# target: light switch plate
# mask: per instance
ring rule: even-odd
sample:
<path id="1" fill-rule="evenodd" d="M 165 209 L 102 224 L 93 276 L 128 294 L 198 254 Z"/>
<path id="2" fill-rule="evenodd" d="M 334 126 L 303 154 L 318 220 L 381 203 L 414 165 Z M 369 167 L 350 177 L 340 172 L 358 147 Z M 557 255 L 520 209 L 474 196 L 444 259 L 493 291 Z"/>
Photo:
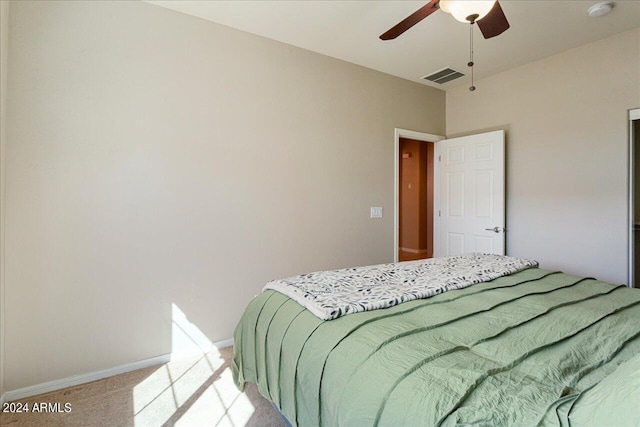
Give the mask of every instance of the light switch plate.
<path id="1" fill-rule="evenodd" d="M 383 208 L 381 207 L 371 207 L 370 210 L 370 218 L 382 218 L 383 216 Z"/>

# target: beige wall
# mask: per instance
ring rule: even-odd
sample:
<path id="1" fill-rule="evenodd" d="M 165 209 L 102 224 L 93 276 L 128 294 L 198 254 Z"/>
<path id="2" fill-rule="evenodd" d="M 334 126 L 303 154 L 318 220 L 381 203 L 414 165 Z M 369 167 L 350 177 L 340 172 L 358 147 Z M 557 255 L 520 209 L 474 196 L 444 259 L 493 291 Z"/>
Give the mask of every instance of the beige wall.
<path id="1" fill-rule="evenodd" d="M 150 358 L 171 351 L 171 304 L 176 304 L 212 342 L 230 338 L 244 307 L 269 279 L 311 271 L 393 261 L 394 127 L 442 135 L 445 130 L 445 96 L 444 92 L 141 2 L 19 2 L 11 4 L 10 31 L 6 211 L 6 388 L 10 390 Z M 384 219 L 369 219 L 369 206 L 384 206 Z"/>
<path id="2" fill-rule="evenodd" d="M 9 25 L 9 2 L 4 0 L 0 0 L 0 397 L 4 394 L 5 390 L 4 381 L 4 329 L 5 325 L 4 316 L 5 311 L 4 308 L 5 299 L 4 294 L 4 288 L 5 230 L 4 226 L 5 220 L 5 152 L 6 110 L 7 78 Z"/>
<path id="3" fill-rule="evenodd" d="M 478 81 L 476 91 L 471 94 L 465 86 L 447 92 L 447 133 L 449 137 L 497 129 L 506 129 L 507 165 L 507 252 L 511 255 L 538 259 L 544 268 L 555 269 L 618 283 L 627 283 L 628 197 L 628 109 L 640 107 L 640 30 L 635 30 L 593 43 Z"/>

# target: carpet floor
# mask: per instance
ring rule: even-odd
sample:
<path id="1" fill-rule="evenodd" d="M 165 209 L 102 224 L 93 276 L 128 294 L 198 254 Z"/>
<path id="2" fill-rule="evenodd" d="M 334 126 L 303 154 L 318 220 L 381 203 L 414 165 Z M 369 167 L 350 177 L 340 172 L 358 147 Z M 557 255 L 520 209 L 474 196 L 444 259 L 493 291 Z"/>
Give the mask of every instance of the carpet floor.
<path id="1" fill-rule="evenodd" d="M 271 403 L 260 395 L 254 384 L 248 384 L 244 392 L 240 392 L 233 383 L 231 371 L 232 347 L 226 347 L 200 356 L 182 359 L 165 364 L 134 371 L 18 401 L 28 405 L 29 412 L 17 413 L 0 413 L 0 427 L 61 426 L 185 426 L 189 427 L 210 426 L 221 426 L 284 427 L 284 422 Z M 34 406 L 45 411 L 34 411 Z"/>

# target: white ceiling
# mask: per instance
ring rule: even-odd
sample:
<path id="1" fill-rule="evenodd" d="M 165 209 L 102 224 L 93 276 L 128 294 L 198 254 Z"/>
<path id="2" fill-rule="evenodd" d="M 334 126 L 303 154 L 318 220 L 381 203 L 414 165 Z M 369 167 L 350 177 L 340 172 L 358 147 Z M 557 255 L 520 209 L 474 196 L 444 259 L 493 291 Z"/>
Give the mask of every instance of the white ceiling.
<path id="1" fill-rule="evenodd" d="M 428 2 L 426 1 L 309 1 L 231 1 L 145 0 L 151 3 L 251 33 L 306 49 L 407 79 L 443 89 L 469 84 L 469 75 L 440 86 L 420 78 L 447 66 L 468 73 L 467 63 L 469 59 L 469 27 L 441 11 L 437 11 L 396 39 L 382 42 L 378 36 Z M 616 1 L 611 14 L 591 19 L 587 14 L 587 9 L 599 0 L 500 0 L 501 5 L 512 27 L 499 36 L 485 41 L 478 29 L 474 27 L 474 76 L 478 79 L 640 26 L 640 0 Z"/>

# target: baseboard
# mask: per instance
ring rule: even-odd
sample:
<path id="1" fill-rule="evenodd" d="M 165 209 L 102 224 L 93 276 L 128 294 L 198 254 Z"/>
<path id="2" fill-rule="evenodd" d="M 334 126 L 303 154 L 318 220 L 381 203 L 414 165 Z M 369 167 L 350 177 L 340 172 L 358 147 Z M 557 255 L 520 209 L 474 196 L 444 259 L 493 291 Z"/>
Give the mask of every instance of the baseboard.
<path id="1" fill-rule="evenodd" d="M 79 385 L 136 370 L 167 363 L 172 360 L 172 353 L 163 355 L 95 372 L 78 375 L 58 380 L 51 381 L 11 391 L 5 392 L 0 398 L 0 404 L 7 402 L 14 401 L 41 394 L 47 393 L 65 388 Z M 211 349 L 227 347 L 233 345 L 233 338 L 211 344 Z"/>
<path id="2" fill-rule="evenodd" d="M 6 401 L 13 401 L 45 393 L 94 381 L 108 377 L 156 365 L 170 362 L 171 354 L 167 354 L 124 365 L 95 372 L 78 375 L 58 380 L 55 380 L 11 391 L 6 392 L 2 400 L 2 404 Z"/>

